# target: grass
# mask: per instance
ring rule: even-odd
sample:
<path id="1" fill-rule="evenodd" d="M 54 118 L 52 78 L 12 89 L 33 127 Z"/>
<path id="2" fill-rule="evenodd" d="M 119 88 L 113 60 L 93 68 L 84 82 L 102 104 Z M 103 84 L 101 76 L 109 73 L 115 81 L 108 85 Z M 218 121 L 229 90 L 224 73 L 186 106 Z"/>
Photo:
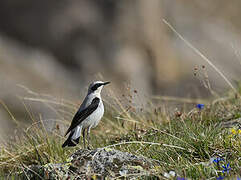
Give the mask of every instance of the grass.
<path id="1" fill-rule="evenodd" d="M 164 174 L 173 171 L 180 177 L 192 179 L 210 179 L 222 176 L 233 178 L 240 174 L 241 164 L 241 134 L 234 126 L 232 130 L 222 127 L 222 122 L 236 119 L 241 117 L 241 104 L 240 97 L 236 96 L 232 93 L 227 94 L 227 98 L 219 98 L 205 105 L 204 109 L 197 109 L 193 103 L 188 101 L 189 105 L 189 110 L 177 111 L 178 110 L 171 111 L 159 106 L 160 102 L 155 105 L 151 103 L 146 107 L 138 108 L 135 107 L 133 100 L 137 95 L 137 91 L 131 91 L 123 96 L 125 104 L 116 97 L 111 101 L 105 102 L 106 110 L 105 116 L 98 127 L 92 131 L 91 139 L 93 148 L 98 148 L 103 147 L 114 148 L 138 155 L 142 155 L 155 160 L 160 164 L 149 172 L 163 180 Z M 78 104 L 62 100 L 46 95 L 41 95 L 30 91 L 31 96 L 23 99 L 30 101 L 39 101 L 46 104 L 49 108 L 56 112 L 58 116 L 64 118 L 56 120 L 56 126 L 51 132 L 47 132 L 44 125 L 44 121 L 41 116 L 37 117 L 32 114 L 25 102 L 24 104 L 28 113 L 32 120 L 32 125 L 26 128 L 21 135 L 15 135 L 13 140 L 1 147 L 0 152 L 0 173 L 2 177 L 11 176 L 32 164 L 44 165 L 48 163 L 59 163 L 66 162 L 71 154 L 81 147 L 82 143 L 75 148 L 68 148 L 62 149 L 61 145 L 65 139 L 60 129 L 61 124 L 67 124 L 70 122 L 63 119 L 70 119 L 77 108 Z M 231 170 L 227 173 L 222 173 L 222 165 L 225 165 L 230 162 Z M 224 159 L 219 166 L 211 161 L 219 156 Z"/>
<path id="2" fill-rule="evenodd" d="M 165 23 L 179 38 L 191 49 L 205 61 L 219 74 L 231 89 L 233 89 L 234 92 L 237 93 L 237 90 L 235 88 L 225 75 L 213 64 L 211 60 L 208 59 L 210 58 L 208 58 L 196 48 L 187 40 L 170 24 L 167 20 L 163 19 L 163 23 Z"/>
<path id="3" fill-rule="evenodd" d="M 236 89 L 220 70 L 205 56 L 189 42 L 172 26 L 165 20 L 162 21 L 189 47 L 213 68 L 224 80 L 229 85 L 232 90 L 223 97 L 219 97 L 212 89 L 204 66 L 203 65 L 200 82 L 216 97 L 213 101 L 202 99 L 197 100 L 181 98 L 155 96 L 146 107 L 137 108 L 133 100 L 139 97 L 137 91 L 127 88 L 127 94 L 123 94 L 123 99 L 116 98 L 110 90 L 109 95 L 114 98 L 109 101 L 105 101 L 105 105 L 106 109 L 105 116 L 96 129 L 91 132 L 92 148 L 114 148 L 131 153 L 145 156 L 156 161 L 159 165 L 150 170 L 150 174 L 157 179 L 164 179 L 168 176 L 172 177 L 170 172 L 175 172 L 176 177 L 192 179 L 215 179 L 219 177 L 224 177 L 228 179 L 235 179 L 240 175 L 241 163 L 241 121 L 234 126 L 233 120 L 241 117 L 241 103 L 240 99 L 241 89 L 241 85 Z M 31 96 L 22 98 L 23 104 L 32 122 L 30 126 L 25 127 L 23 132 L 12 135 L 11 140 L 5 143 L 0 149 L 0 179 L 10 178 L 15 179 L 15 173 L 25 170 L 30 165 L 45 165 L 49 163 L 60 163 L 67 162 L 71 154 L 81 147 L 81 144 L 74 148 L 67 148 L 63 149 L 61 146 L 65 139 L 60 127 L 68 124 L 80 104 L 53 97 L 49 95 L 36 93 L 22 86 Z M 48 120 L 42 119 L 41 115 L 37 116 L 31 112 L 31 107 L 25 101 L 39 102 L 43 103 L 56 114 L 57 119 L 52 119 Z M 176 101 L 184 104 L 182 110 L 172 110 L 168 109 L 163 105 L 163 101 Z M 6 110 L 19 129 L 20 124 L 5 103 L 0 100 L 0 103 Z M 56 126 L 49 132 L 44 125 L 45 121 L 52 121 L 56 122 Z M 195 108 L 196 102 L 205 103 L 205 108 L 201 109 Z M 198 69 L 195 69 L 194 76 L 199 78 Z M 215 163 L 218 157 L 222 159 L 219 163 Z"/>

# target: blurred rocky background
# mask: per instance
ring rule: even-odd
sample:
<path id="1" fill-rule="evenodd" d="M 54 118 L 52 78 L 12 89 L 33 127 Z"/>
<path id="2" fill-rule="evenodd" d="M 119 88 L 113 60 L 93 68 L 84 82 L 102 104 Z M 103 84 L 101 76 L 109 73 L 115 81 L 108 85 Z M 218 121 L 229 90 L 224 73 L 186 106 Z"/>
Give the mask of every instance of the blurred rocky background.
<path id="1" fill-rule="evenodd" d="M 37 92 L 75 101 L 81 101 L 84 95 L 86 86 L 101 75 L 104 79 L 112 82 L 112 88 L 122 92 L 124 83 L 128 83 L 142 95 L 164 95 L 182 97 L 206 97 L 210 94 L 193 75 L 193 70 L 195 66 L 205 65 L 208 73 L 210 82 L 214 90 L 221 93 L 229 88 L 217 73 L 205 62 L 189 48 L 162 22 L 163 17 L 169 21 L 177 30 L 181 34 L 212 61 L 232 82 L 240 80 L 241 74 L 241 49 L 241 20 L 241 1 L 211 0 L 213 1 L 187 0 L 183 1 L 177 0 L 133 0 L 129 1 L 125 0 L 120 1 L 112 0 L 43 0 L 39 1 L 25 0 L 0 0 L 0 101 L 5 103 L 17 120 L 21 122 L 29 118 L 19 96 L 24 96 L 24 90 L 18 86 L 22 85 Z M 0 113 L 0 135 L 10 132 L 9 128 L 14 124 L 5 108 L 1 104 Z M 42 113 L 43 118 L 51 118 L 51 113 L 37 104 L 31 110 L 38 113 Z"/>

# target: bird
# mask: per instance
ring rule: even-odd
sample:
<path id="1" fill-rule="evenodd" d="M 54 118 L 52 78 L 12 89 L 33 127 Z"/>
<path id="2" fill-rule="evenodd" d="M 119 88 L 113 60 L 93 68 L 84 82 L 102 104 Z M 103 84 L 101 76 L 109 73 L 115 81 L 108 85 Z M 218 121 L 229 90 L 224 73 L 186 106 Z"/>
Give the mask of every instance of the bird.
<path id="1" fill-rule="evenodd" d="M 83 102 L 76 113 L 73 118 L 70 126 L 66 132 L 65 137 L 68 133 L 69 135 L 67 139 L 63 144 L 62 147 L 71 147 L 76 146 L 79 142 L 80 137 L 82 132 L 83 140 L 83 144 L 85 150 L 85 144 L 85 131 L 87 131 L 87 148 L 89 148 L 89 139 L 90 129 L 96 127 L 100 121 L 104 114 L 104 107 L 103 102 L 101 98 L 101 91 L 104 86 L 110 83 L 110 82 L 95 81 L 89 85 L 88 92 Z"/>

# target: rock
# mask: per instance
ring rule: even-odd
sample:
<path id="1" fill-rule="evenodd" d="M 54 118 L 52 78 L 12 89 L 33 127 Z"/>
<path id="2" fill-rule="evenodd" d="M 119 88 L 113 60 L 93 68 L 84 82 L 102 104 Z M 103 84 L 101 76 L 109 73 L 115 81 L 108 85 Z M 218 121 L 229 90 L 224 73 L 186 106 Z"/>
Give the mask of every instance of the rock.
<path id="1" fill-rule="evenodd" d="M 142 156 L 138 156 L 125 152 L 113 149 L 103 148 L 100 148 L 92 150 L 87 150 L 81 149 L 74 153 L 70 158 L 69 162 L 57 164 L 47 164 L 43 166 L 38 165 L 34 165 L 27 168 L 25 172 L 21 174 L 21 178 L 28 179 L 36 179 L 40 178 L 47 179 L 71 179 L 75 178 L 82 179 L 88 179 L 92 178 L 95 179 L 99 179 L 107 177 L 109 178 L 120 177 L 126 177 L 130 178 L 144 176 L 150 176 L 150 172 L 155 168 L 156 162 L 147 158 Z"/>

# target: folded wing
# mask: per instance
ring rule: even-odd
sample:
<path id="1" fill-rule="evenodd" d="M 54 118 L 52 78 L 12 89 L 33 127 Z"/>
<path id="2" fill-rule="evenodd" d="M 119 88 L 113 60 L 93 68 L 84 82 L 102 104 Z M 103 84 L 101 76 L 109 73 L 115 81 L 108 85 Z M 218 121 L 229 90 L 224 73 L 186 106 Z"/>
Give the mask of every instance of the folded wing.
<path id="1" fill-rule="evenodd" d="M 86 108 L 82 110 L 78 110 L 74 117 L 70 126 L 65 135 L 65 136 L 72 130 L 76 127 L 85 119 L 95 111 L 98 107 L 100 100 L 100 99 L 96 97 L 96 98 L 93 99 L 90 105 Z"/>

